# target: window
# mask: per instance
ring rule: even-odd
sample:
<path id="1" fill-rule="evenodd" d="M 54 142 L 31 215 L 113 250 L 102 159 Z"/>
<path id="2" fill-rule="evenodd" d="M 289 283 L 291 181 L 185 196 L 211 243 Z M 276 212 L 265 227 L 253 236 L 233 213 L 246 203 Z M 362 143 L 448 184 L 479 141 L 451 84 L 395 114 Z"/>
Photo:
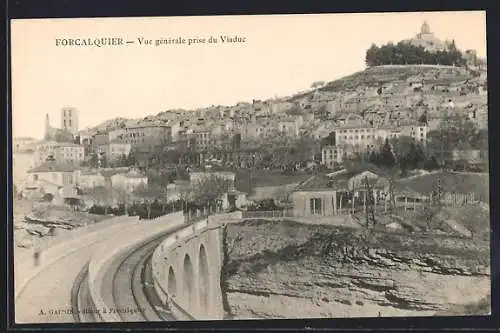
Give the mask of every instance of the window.
<path id="1" fill-rule="evenodd" d="M 68 126 L 71 127 L 71 119 L 69 119 L 68 122 Z"/>
<path id="2" fill-rule="evenodd" d="M 316 215 L 321 215 L 322 213 L 322 200 L 319 198 L 311 198 L 310 201 L 310 210 L 311 214 Z"/>
<path id="3" fill-rule="evenodd" d="M 33 177 L 36 182 L 39 178 L 39 176 L 35 174 Z"/>
<path id="4" fill-rule="evenodd" d="M 71 116 L 71 110 L 68 110 L 68 116 L 72 117 Z M 70 126 L 71 126 L 71 125 L 70 124 Z"/>

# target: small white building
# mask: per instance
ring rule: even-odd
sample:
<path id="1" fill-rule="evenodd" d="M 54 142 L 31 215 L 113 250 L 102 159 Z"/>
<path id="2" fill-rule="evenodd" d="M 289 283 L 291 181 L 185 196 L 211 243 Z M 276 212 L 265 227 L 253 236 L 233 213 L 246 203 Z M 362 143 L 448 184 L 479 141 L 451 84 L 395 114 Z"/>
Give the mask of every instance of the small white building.
<path id="1" fill-rule="evenodd" d="M 322 148 L 321 155 L 321 164 L 325 166 L 330 169 L 332 169 L 336 166 L 341 164 L 346 156 L 346 152 L 343 146 L 325 146 Z"/>
<path id="2" fill-rule="evenodd" d="M 117 188 L 124 189 L 131 192 L 135 189 L 140 186 L 147 186 L 148 180 L 146 176 L 134 170 L 130 170 L 129 172 L 125 173 L 118 173 L 111 176 L 111 184 L 113 188 Z"/>
<path id="3" fill-rule="evenodd" d="M 119 160 L 123 156 L 128 156 L 131 150 L 131 144 L 129 143 L 122 142 L 119 140 L 113 140 L 109 142 L 108 155 L 108 161 L 111 162 L 115 162 Z"/>
<path id="4" fill-rule="evenodd" d="M 89 189 L 106 185 L 106 181 L 104 176 L 98 171 L 94 171 L 90 170 L 92 171 L 81 171 L 79 177 L 78 185 L 82 188 Z"/>
<path id="5" fill-rule="evenodd" d="M 54 157 L 58 161 L 64 163 L 70 163 L 80 165 L 84 160 L 84 156 L 85 150 L 83 145 L 76 144 L 72 143 L 59 143 L 59 149 Z"/>

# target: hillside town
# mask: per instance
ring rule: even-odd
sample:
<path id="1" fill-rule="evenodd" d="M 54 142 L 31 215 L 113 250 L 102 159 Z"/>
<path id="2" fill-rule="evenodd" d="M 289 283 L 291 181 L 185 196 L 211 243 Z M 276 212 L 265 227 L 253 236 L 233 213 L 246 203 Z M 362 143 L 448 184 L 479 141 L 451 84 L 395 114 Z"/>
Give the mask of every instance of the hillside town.
<path id="1" fill-rule="evenodd" d="M 225 319 L 264 319 L 464 315 L 490 313 L 490 226 L 487 62 L 470 49 L 461 50 L 454 40 L 441 40 L 424 20 L 414 35 L 395 43 L 366 45 L 365 68 L 348 76 L 310 83 L 309 88 L 289 96 L 243 101 L 227 106 L 213 105 L 198 109 L 145 110 L 141 119 L 113 118 L 86 128 L 80 126 L 91 118 L 90 111 L 75 105 L 46 111 L 58 115 L 55 121 L 46 113 L 43 138 L 17 137 L 12 138 L 14 215 L 14 237 L 18 254 L 33 254 L 36 267 L 46 244 L 66 237 L 81 240 L 86 235 L 102 238 L 98 227 L 110 220 L 127 233 L 142 233 L 159 250 L 159 275 L 167 278 L 168 300 L 153 308 L 172 311 L 171 300 L 191 299 L 188 284 L 200 280 L 200 288 L 209 290 L 209 280 L 220 289 L 206 293 L 220 294 Z M 112 276 L 111 294 L 119 284 L 137 290 L 153 286 L 149 300 L 158 298 L 157 290 L 144 276 L 153 276 L 153 254 L 134 266 L 133 283 L 128 277 L 121 282 L 115 276 L 128 274 L 132 262 L 103 260 L 118 268 L 101 275 Z M 163 253 L 166 242 L 176 250 L 184 246 L 194 249 L 193 255 L 182 249 L 174 255 L 179 258 L 176 280 L 171 258 Z M 197 276 L 190 271 L 192 257 L 196 274 L 203 270 L 203 257 L 215 267 L 215 273 Z M 165 243 L 154 243 L 150 227 L 163 233 L 172 226 Z M 111 228 L 110 252 L 124 239 Z M 88 276 L 77 277 L 88 282 L 93 263 L 86 261 Z M 91 293 L 76 291 L 77 298 L 94 298 Z M 213 239 L 200 232 L 201 228 L 215 232 Z M 182 294 L 177 294 L 177 280 L 183 282 Z M 145 255 L 134 250 L 132 257 Z M 221 226 L 212 222 L 221 217 Z M 61 231 L 79 228 L 75 233 Z M 68 255 L 63 267 L 72 259 Z"/>
<path id="2" fill-rule="evenodd" d="M 298 209 L 292 198 L 297 196 L 303 186 L 331 187 L 339 172 L 345 176 L 349 165 L 357 165 L 361 175 L 373 170 L 359 165 L 391 167 L 400 166 L 399 178 L 440 170 L 444 172 L 487 172 L 488 163 L 487 128 L 487 93 L 486 62 L 478 60 L 473 50 L 463 51 L 464 65 L 384 65 L 369 67 L 365 70 L 332 82 L 314 82 L 310 89 L 289 97 L 241 102 L 231 106 L 212 106 L 196 110 L 168 110 L 139 119 L 111 119 L 97 126 L 81 130 L 79 126 L 80 117 L 85 117 L 85 110 L 65 106 L 60 112 L 60 126 L 56 128 L 46 115 L 44 140 L 13 138 L 15 197 L 32 200 L 47 200 L 54 204 L 64 205 L 70 203 L 81 210 L 97 205 L 113 207 L 152 200 L 171 203 L 199 190 L 201 174 L 229 180 L 228 190 L 220 194 L 227 208 L 237 202 L 237 209 L 258 209 L 265 202 L 272 202 L 272 207 L 288 208 L 297 214 Z M 422 47 L 448 44 L 433 35 L 425 21 L 419 34 L 403 42 Z M 325 208 L 318 203 L 309 214 L 324 214 Z M 265 192 L 259 189 L 276 186 L 278 190 Z M 312 182 L 310 178 L 325 178 Z M 342 206 L 342 198 L 336 207 Z"/>

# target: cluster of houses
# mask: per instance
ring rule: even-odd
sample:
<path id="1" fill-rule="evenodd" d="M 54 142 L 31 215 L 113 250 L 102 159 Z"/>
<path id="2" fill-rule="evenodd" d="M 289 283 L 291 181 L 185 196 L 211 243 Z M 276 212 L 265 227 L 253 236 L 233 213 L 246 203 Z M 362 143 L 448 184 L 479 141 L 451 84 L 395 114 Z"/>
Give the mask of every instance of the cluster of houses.
<path id="1" fill-rule="evenodd" d="M 312 177 L 295 188 L 290 195 L 293 209 L 293 216 L 300 217 L 323 217 L 352 214 L 361 211 L 366 212 L 367 206 L 372 203 L 375 210 L 386 211 L 391 207 L 408 211 L 415 211 L 421 209 L 431 196 L 436 195 L 435 191 L 438 181 L 444 190 L 440 195 L 440 200 L 444 205 L 459 206 L 473 205 L 480 201 L 487 201 L 487 177 L 476 176 L 475 182 L 482 188 L 482 194 L 475 191 L 464 182 L 464 176 L 456 173 L 442 172 L 432 173 L 394 181 L 392 185 L 389 179 L 375 172 L 368 170 L 349 171 L 344 169 L 333 173 Z"/>
<path id="2" fill-rule="evenodd" d="M 116 205 L 124 202 L 125 198 L 131 199 L 135 190 L 140 187 L 148 188 L 148 177 L 135 168 L 116 168 L 82 169 L 70 163 L 59 163 L 53 160 L 48 161 L 27 171 L 28 176 L 18 194 L 20 199 L 48 201 L 56 205 L 67 205 L 70 198 L 76 200 L 80 206 L 89 207 L 95 204 L 103 204 Z M 220 199 L 223 204 L 223 208 L 227 208 L 231 203 L 239 207 L 246 207 L 246 193 L 239 191 L 235 188 L 235 172 L 191 172 L 189 181 L 177 180 L 166 186 L 164 199 L 168 202 L 184 199 L 188 200 L 193 198 L 198 183 L 207 177 L 215 177 L 227 180 L 229 185 L 225 194 Z M 104 193 L 97 191 L 95 189 L 105 189 Z"/>

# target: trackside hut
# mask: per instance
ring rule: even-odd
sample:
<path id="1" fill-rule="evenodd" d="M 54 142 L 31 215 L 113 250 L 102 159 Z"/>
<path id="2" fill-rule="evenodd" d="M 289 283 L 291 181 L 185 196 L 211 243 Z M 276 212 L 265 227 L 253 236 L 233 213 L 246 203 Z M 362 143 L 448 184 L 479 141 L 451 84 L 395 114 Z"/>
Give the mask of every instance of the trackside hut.
<path id="1" fill-rule="evenodd" d="M 298 186 L 292 195 L 293 207 L 293 215 L 298 217 L 319 216 L 331 216 L 345 214 L 354 208 L 366 205 L 367 196 L 366 191 L 366 178 L 371 186 L 372 196 L 377 201 L 382 197 L 382 193 L 386 191 L 389 182 L 384 178 L 370 171 L 351 171 L 343 170 L 343 171 L 328 175 L 319 175 Z"/>

